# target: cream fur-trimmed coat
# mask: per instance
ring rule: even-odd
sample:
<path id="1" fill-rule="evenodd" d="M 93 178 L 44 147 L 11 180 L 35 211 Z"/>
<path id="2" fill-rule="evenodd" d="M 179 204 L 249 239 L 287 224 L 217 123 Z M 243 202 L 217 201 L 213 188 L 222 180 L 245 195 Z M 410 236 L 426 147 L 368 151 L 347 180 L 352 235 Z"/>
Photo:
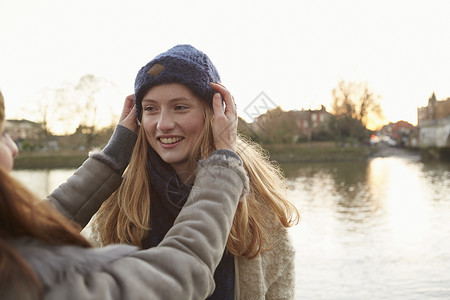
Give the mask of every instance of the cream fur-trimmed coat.
<path id="1" fill-rule="evenodd" d="M 295 285 L 295 251 L 286 228 L 285 229 L 280 222 L 272 222 L 272 231 L 270 235 L 272 237 L 270 250 L 261 252 L 256 258 L 250 260 L 244 257 L 235 257 L 236 280 L 236 288 L 235 299 L 253 300 L 256 299 L 294 299 Z"/>

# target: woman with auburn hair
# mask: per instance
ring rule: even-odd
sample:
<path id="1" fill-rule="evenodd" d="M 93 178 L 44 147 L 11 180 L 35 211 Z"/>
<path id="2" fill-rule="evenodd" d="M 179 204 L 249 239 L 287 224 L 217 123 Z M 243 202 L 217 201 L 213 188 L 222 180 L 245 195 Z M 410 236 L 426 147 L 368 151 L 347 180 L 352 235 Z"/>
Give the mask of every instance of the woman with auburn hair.
<path id="1" fill-rule="evenodd" d="M 93 238 L 100 244 L 125 243 L 145 248 L 157 246 L 171 226 L 191 190 L 191 185 L 196 175 L 195 170 L 198 161 L 207 157 L 215 148 L 213 114 L 210 101 L 226 100 L 232 98 L 230 92 L 222 85 L 216 68 L 204 53 L 189 45 L 178 45 L 157 56 L 138 72 L 135 84 L 135 100 L 137 112 L 141 125 L 134 151 L 120 187 L 101 207 L 93 221 Z M 278 168 L 271 164 L 259 146 L 246 140 L 242 137 L 237 137 L 237 151 L 249 176 L 249 190 L 246 199 L 238 205 L 224 255 L 214 275 L 216 289 L 210 299 L 292 299 L 294 295 L 294 250 L 286 228 L 298 222 L 299 215 L 295 207 L 287 200 L 284 179 Z M 225 137 L 229 135 L 228 129 L 220 134 Z"/>
<path id="2" fill-rule="evenodd" d="M 5 130 L 4 100 L 0 92 L 0 299 L 173 299 L 203 299 L 214 291 L 213 273 L 222 256 L 238 201 L 244 194 L 248 180 L 240 159 L 234 151 L 235 147 L 233 130 L 228 131 L 230 135 L 216 141 L 217 150 L 198 164 L 196 180 L 192 192 L 171 229 L 158 246 L 147 250 L 140 250 L 130 245 L 113 245 L 100 249 L 91 248 L 90 244 L 79 232 L 79 228 L 73 225 L 46 201 L 42 201 L 9 174 L 13 166 L 14 157 L 19 153 L 17 147 Z M 124 126 L 136 123 L 132 97 L 128 97 L 125 103 L 121 121 L 109 144 L 102 152 L 90 157 L 67 182 L 50 195 L 49 200 L 62 212 L 69 213 L 79 224 L 87 221 L 82 215 L 92 214 L 98 209 L 95 199 L 108 197 L 121 184 L 121 160 L 127 162 L 126 148 L 130 148 L 130 141 L 118 138 L 121 130 L 135 134 Z M 224 111 L 219 100 L 215 102 L 214 109 L 216 131 L 212 134 L 216 137 L 225 129 L 237 127 L 237 118 L 233 103 L 228 100 Z M 103 183 L 101 187 L 92 183 L 96 180 Z M 80 204 L 79 198 L 87 201 Z"/>

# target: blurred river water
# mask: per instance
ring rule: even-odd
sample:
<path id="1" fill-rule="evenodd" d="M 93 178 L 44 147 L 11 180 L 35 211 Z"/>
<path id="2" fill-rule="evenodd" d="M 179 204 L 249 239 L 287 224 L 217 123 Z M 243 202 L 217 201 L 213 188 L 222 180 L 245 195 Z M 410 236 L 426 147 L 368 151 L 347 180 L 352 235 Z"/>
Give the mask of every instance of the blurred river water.
<path id="1" fill-rule="evenodd" d="M 417 156 L 375 158 L 367 162 L 312 164 L 305 164 L 284 166 L 290 187 L 289 196 L 302 214 L 301 224 L 290 230 L 296 250 L 296 287 L 297 299 L 450 299 L 450 164 L 422 163 Z"/>
<path id="2" fill-rule="evenodd" d="M 309 163 L 283 165 L 289 187 L 288 196 L 300 211 L 302 218 L 300 224 L 289 230 L 296 249 L 296 299 L 450 299 L 450 164 L 440 163 L 423 163 L 416 155 L 373 158 L 363 162 Z M 72 174 L 75 169 L 55 169 L 51 170 L 22 170 L 12 171 L 14 176 L 25 183 L 40 196 L 44 197 Z"/>

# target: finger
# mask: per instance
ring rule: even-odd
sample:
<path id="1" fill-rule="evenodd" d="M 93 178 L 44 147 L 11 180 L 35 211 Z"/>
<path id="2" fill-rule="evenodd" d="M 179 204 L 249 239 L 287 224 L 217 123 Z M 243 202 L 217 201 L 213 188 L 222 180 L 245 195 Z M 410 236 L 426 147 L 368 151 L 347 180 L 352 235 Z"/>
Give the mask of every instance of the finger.
<path id="1" fill-rule="evenodd" d="M 138 132 L 139 125 L 138 121 L 136 117 L 136 108 L 134 105 L 131 110 L 129 112 L 121 122 L 119 122 L 119 125 L 121 125 L 136 133 Z"/>
<path id="2" fill-rule="evenodd" d="M 134 94 L 130 94 L 132 95 L 128 95 L 126 98 L 126 99 L 125 103 L 129 106 L 134 105 Z"/>
<path id="3" fill-rule="evenodd" d="M 214 116 L 216 116 L 223 115 L 224 113 L 222 107 L 222 98 L 220 94 L 221 93 L 215 93 L 213 97 L 213 108 Z"/>
<path id="4" fill-rule="evenodd" d="M 234 115 L 235 113 L 236 115 L 236 108 L 234 102 L 234 100 L 230 92 L 222 85 L 215 83 L 211 83 L 211 87 L 222 95 L 222 97 L 225 103 L 225 112 L 229 112 Z"/>
<path id="5" fill-rule="evenodd" d="M 236 105 L 234 99 L 234 98 L 224 85 L 220 83 L 212 83 L 211 81 L 211 87 L 217 91 L 225 97 L 223 97 L 225 104 L 225 115 L 227 115 L 227 117 L 237 116 L 237 112 Z"/>
<path id="6" fill-rule="evenodd" d="M 219 82 L 215 82 L 215 84 L 219 85 L 225 88 L 226 88 L 223 84 Z"/>
<path id="7" fill-rule="evenodd" d="M 130 113 L 135 106 L 134 99 L 134 94 L 130 94 L 132 95 L 127 96 L 124 102 L 122 112 L 120 117 L 119 122 L 123 121 Z"/>
<path id="8" fill-rule="evenodd" d="M 130 117 L 130 115 L 133 119 L 135 116 L 136 108 L 137 107 L 133 105 L 131 108 L 131 109 L 127 117 Z"/>

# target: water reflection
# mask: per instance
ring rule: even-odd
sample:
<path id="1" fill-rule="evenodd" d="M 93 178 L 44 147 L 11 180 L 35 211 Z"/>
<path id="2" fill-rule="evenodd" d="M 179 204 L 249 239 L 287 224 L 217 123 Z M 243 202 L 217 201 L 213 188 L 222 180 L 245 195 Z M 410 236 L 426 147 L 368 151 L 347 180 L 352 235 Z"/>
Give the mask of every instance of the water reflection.
<path id="1" fill-rule="evenodd" d="M 367 162 L 316 164 L 303 164 L 284 166 L 290 187 L 289 196 L 302 213 L 302 223 L 291 230 L 297 253 L 297 295 L 303 299 L 419 299 L 450 296 L 450 276 L 446 270 L 450 269 L 450 196 L 450 166 L 445 164 L 425 164 L 412 157 L 375 158 Z"/>
<path id="2" fill-rule="evenodd" d="M 74 173 L 75 169 L 47 169 L 41 170 L 13 170 L 11 175 L 20 181 L 24 184 L 41 198 L 44 198 Z"/>

